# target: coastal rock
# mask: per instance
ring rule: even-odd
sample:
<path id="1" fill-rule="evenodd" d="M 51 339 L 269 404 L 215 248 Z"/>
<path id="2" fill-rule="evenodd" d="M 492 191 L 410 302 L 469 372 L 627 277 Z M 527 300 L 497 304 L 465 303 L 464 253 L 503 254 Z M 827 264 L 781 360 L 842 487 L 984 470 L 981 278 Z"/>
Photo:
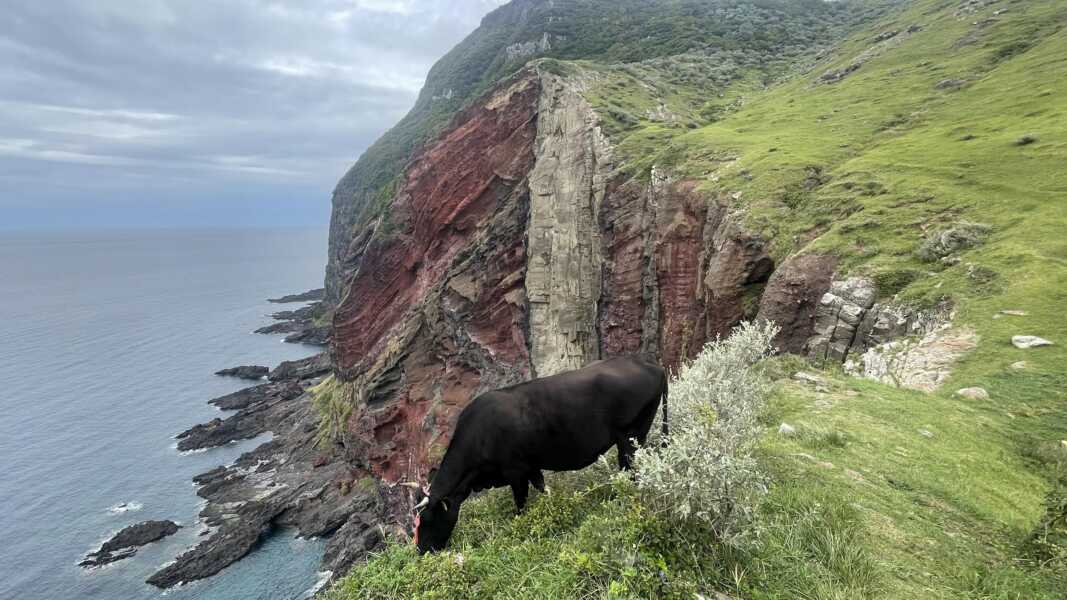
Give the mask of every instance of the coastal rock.
<path id="1" fill-rule="evenodd" d="M 289 334 L 282 340 L 288 343 L 297 343 L 323 346 L 328 344 L 331 334 L 327 309 L 323 302 L 314 302 L 306 306 L 293 310 L 275 312 L 270 316 L 278 322 L 256 329 L 254 333 L 263 334 Z"/>
<path id="2" fill-rule="evenodd" d="M 283 320 L 276 323 L 256 329 L 253 333 L 262 334 L 286 334 L 303 331 L 306 325 L 298 321 L 288 320 Z"/>
<path id="3" fill-rule="evenodd" d="M 337 452 L 323 453 L 317 438 L 319 416 L 299 381 L 291 380 L 250 388 L 242 394 L 216 399 L 214 404 L 242 409 L 228 420 L 233 425 L 213 425 L 237 432 L 269 430 L 275 434 L 271 440 L 244 454 L 229 466 L 216 468 L 194 477 L 198 495 L 207 501 L 199 516 L 208 528 L 201 541 L 150 577 L 148 583 L 163 588 L 211 576 L 246 555 L 277 528 L 294 528 L 301 537 L 331 536 L 338 532 L 349 532 L 331 556 L 331 563 L 349 565 L 379 546 L 382 538 L 363 532 L 370 524 L 396 519 L 384 512 L 377 492 L 348 484 L 357 475 Z M 353 538 L 359 542 L 347 545 Z"/>
<path id="4" fill-rule="evenodd" d="M 320 353 L 307 358 L 291 361 L 284 361 L 269 373 L 268 379 L 273 382 L 288 380 L 304 380 L 322 376 L 329 374 L 333 368 L 330 356 L 326 353 Z"/>
<path id="5" fill-rule="evenodd" d="M 297 343 L 320 346 L 324 346 L 329 343 L 330 335 L 330 329 L 328 325 L 311 325 L 302 328 L 284 338 L 284 342 L 289 343 Z"/>
<path id="6" fill-rule="evenodd" d="M 220 370 L 214 373 L 220 376 L 230 376 L 244 379 L 255 380 L 264 378 L 270 371 L 269 367 L 261 366 L 252 365 L 248 366 L 239 366 Z"/>
<path id="7" fill-rule="evenodd" d="M 320 288 L 318 289 L 313 289 L 302 293 L 286 295 L 279 298 L 268 299 L 268 302 L 275 303 L 291 303 L 300 302 L 321 301 L 325 296 L 325 289 Z"/>
<path id="8" fill-rule="evenodd" d="M 236 414 L 224 419 L 216 418 L 206 423 L 199 424 L 177 435 L 179 452 L 202 449 L 224 445 L 235 441 L 252 438 L 271 430 L 272 424 L 282 420 L 297 408 L 293 401 L 304 393 L 304 389 L 298 382 L 288 381 L 282 383 L 266 384 L 213 400 L 212 403 L 221 408 L 239 410 Z"/>
<path id="9" fill-rule="evenodd" d="M 177 532 L 180 526 L 169 520 L 161 521 L 147 521 L 129 526 L 121 530 L 103 544 L 100 549 L 87 555 L 85 559 L 78 565 L 87 568 L 97 567 L 133 556 L 139 547 L 162 539 Z"/>

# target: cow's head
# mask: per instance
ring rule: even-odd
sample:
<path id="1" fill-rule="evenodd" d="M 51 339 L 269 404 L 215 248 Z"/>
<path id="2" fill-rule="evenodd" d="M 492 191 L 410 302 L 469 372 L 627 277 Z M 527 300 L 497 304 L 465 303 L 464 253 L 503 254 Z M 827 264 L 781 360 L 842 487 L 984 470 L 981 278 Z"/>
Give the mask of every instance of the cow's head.
<path id="1" fill-rule="evenodd" d="M 434 499 L 427 495 L 423 495 L 415 508 L 415 531 L 414 542 L 419 553 L 434 552 L 441 550 L 445 547 L 456 525 L 459 515 L 459 502 L 452 501 L 440 498 Z"/>

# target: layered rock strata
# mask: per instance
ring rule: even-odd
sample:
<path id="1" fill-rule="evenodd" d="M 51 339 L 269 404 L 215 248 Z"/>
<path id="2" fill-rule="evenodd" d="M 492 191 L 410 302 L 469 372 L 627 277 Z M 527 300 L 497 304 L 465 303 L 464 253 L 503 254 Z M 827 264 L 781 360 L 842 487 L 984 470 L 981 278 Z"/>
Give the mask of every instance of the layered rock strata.
<path id="1" fill-rule="evenodd" d="M 444 452 L 457 414 L 477 394 L 536 376 L 545 376 L 618 354 L 645 354 L 672 366 L 697 353 L 704 343 L 757 313 L 759 295 L 775 267 L 760 238 L 747 232 L 727 199 L 708 198 L 695 183 L 659 171 L 646 181 L 613 170 L 611 146 L 601 132 L 596 113 L 582 95 L 584 81 L 544 72 L 535 65 L 516 74 L 458 115 L 438 137 L 416 152 L 403 174 L 390 207 L 354 237 L 347 263 L 353 274 L 334 313 L 332 354 L 354 407 L 342 443 L 349 461 L 387 480 L 424 480 Z"/>

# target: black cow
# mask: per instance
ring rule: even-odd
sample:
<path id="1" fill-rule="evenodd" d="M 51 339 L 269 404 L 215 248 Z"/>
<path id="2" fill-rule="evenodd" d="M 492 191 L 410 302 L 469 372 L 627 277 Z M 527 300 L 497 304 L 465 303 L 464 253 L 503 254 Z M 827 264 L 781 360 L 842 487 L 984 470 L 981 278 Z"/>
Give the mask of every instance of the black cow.
<path id="1" fill-rule="evenodd" d="M 667 433 L 667 376 L 663 368 L 637 357 L 620 357 L 593 363 L 581 369 L 534 380 L 483 394 L 472 401 L 460 414 L 448 449 L 426 495 L 416 508 L 415 543 L 420 553 L 444 548 L 458 520 L 461 503 L 474 491 L 511 485 L 517 510 L 522 511 L 527 498 L 529 484 L 544 492 L 542 469 L 557 471 L 578 470 L 591 464 L 612 446 L 617 445 L 620 467 L 628 470 L 635 450 L 632 440 L 644 444 L 661 399 L 663 403 L 663 433 Z"/>

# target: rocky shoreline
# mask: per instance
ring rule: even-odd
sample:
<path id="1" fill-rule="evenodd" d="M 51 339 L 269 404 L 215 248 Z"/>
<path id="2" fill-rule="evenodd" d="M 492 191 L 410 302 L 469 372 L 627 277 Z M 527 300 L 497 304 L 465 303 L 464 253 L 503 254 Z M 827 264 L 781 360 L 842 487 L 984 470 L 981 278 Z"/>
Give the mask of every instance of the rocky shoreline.
<path id="1" fill-rule="evenodd" d="M 146 582 L 162 589 L 212 576 L 245 556 L 276 529 L 293 528 L 300 537 L 329 537 L 321 569 L 338 578 L 355 562 L 379 547 L 390 532 L 380 524 L 396 521 L 388 518 L 389 497 L 402 491 L 380 487 L 375 479 L 353 469 L 337 449 L 323 448 L 318 439 L 318 411 L 313 407 L 311 389 L 332 375 L 333 366 L 326 352 L 302 359 L 282 362 L 272 370 L 252 365 L 220 370 L 217 374 L 267 381 L 208 401 L 229 414 L 192 427 L 176 435 L 178 451 L 207 450 L 271 432 L 272 439 L 245 453 L 229 466 L 220 466 L 192 478 L 199 496 L 206 501 L 198 516 L 206 528 L 198 542 L 149 577 Z M 139 546 L 156 541 L 177 531 L 178 525 L 170 521 L 147 521 L 123 529 L 80 563 L 88 569 L 133 556 Z M 321 341 L 305 329 L 324 313 L 319 302 L 294 310 L 272 314 L 282 325 Z M 298 302 L 321 295 L 321 290 L 284 297 L 271 302 Z"/>
<path id="2" fill-rule="evenodd" d="M 339 575 L 383 541 L 384 493 L 372 479 L 362 478 L 342 459 L 319 445 L 317 434 L 318 413 L 313 407 L 309 390 L 330 375 L 329 362 L 324 353 L 301 360 L 283 363 L 270 373 L 271 382 L 247 388 L 210 401 L 221 409 L 235 412 L 226 418 L 195 426 L 178 435 L 180 450 L 209 449 L 271 431 L 274 438 L 238 458 L 233 464 L 216 468 L 194 477 L 198 495 L 207 501 L 199 516 L 208 527 L 201 541 L 151 576 L 147 582 L 162 589 L 211 576 L 243 557 L 276 528 L 294 528 L 300 537 L 330 537 L 321 569 Z"/>
<path id="3" fill-rule="evenodd" d="M 313 290 L 300 294 L 296 294 L 277 299 L 269 300 L 274 303 L 312 301 L 306 306 L 293 310 L 278 311 L 269 316 L 277 322 L 257 329 L 253 333 L 262 334 L 287 334 L 283 341 L 287 343 L 297 343 L 320 346 L 328 345 L 330 337 L 330 326 L 326 307 L 321 300 L 322 290 Z"/>
<path id="4" fill-rule="evenodd" d="M 133 556 L 140 547 L 162 539 L 177 532 L 180 526 L 172 521 L 146 521 L 125 527 L 101 545 L 100 549 L 87 555 L 78 565 L 87 568 L 100 567 Z"/>

